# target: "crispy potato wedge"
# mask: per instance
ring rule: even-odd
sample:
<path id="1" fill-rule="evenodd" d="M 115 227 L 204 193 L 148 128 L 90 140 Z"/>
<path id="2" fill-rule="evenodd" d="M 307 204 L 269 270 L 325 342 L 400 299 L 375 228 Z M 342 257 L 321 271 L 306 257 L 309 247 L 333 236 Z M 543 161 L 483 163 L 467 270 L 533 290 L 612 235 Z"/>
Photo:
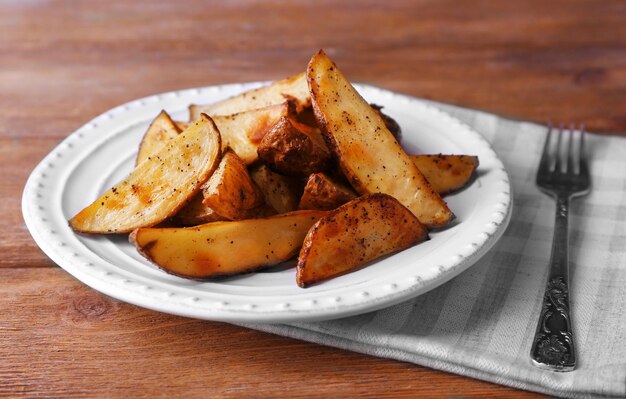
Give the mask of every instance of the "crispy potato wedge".
<path id="1" fill-rule="evenodd" d="M 169 273 L 181 276 L 195 278 L 206 278 L 244 273 L 280 263 L 289 259 L 296 255 L 309 228 L 327 212 L 321 211 L 297 211 L 266 218 L 210 223 L 194 227 L 182 228 L 144 228 L 135 230 L 130 236 L 130 240 L 142 255 Z"/>
<path id="2" fill-rule="evenodd" d="M 217 166 L 221 157 L 221 140 L 219 132 L 211 119 L 205 115 L 177 137 L 168 141 L 166 145 L 139 165 L 125 180 L 111 188 L 95 201 L 72 218 L 68 223 L 75 231 L 85 233 L 126 233 L 140 227 L 152 226 L 175 214 L 200 188 L 213 172 Z"/>
<path id="3" fill-rule="evenodd" d="M 427 155 L 411 155 L 411 158 L 415 164 L 434 190 L 443 195 L 462 189 L 471 181 L 479 164 L 478 157 L 466 155 L 454 155 L 431 154 Z"/>
<path id="4" fill-rule="evenodd" d="M 334 209 L 356 198 L 356 193 L 349 187 L 336 181 L 323 173 L 316 173 L 310 175 L 305 186 L 299 205 L 299 209 L 308 209 L 329 210 Z"/>
<path id="5" fill-rule="evenodd" d="M 302 192 L 302 184 L 296 179 L 279 174 L 270 170 L 268 166 L 264 164 L 254 166 L 250 171 L 250 175 L 262 192 L 265 199 L 266 204 L 276 211 L 276 213 L 284 213 L 296 210 L 298 206 L 298 202 Z"/>
<path id="6" fill-rule="evenodd" d="M 201 191 L 193 196 L 191 200 L 180 209 L 173 219 L 177 224 L 184 226 L 194 226 L 211 222 L 228 220 L 228 219 L 220 215 L 212 209 L 203 203 L 204 197 Z"/>
<path id="7" fill-rule="evenodd" d="M 294 103 L 296 111 L 299 112 L 310 105 L 311 101 L 305 74 L 304 72 L 282 80 L 277 81 L 267 86 L 252 90 L 243 93 L 226 99 L 213 104 L 203 105 L 199 105 L 193 104 L 189 106 L 190 118 L 191 121 L 196 120 L 201 113 L 206 113 L 212 116 L 221 115 L 228 115 L 265 107 L 282 103 L 286 100 L 290 100 Z"/>
<path id="8" fill-rule="evenodd" d="M 289 117 L 282 117 L 267 133 L 260 142 L 257 150 L 259 158 L 276 171 L 288 175 L 304 177 L 316 172 L 324 171 L 330 167 L 332 160 L 332 154 L 326 145 L 319 129 L 302 124 Z"/>
<path id="9" fill-rule="evenodd" d="M 163 109 L 151 123 L 143 137 L 140 143 L 135 165 L 138 165 L 149 157 L 163 147 L 166 141 L 179 135 L 184 129 L 180 129 L 176 122 L 175 123 Z"/>
<path id="10" fill-rule="evenodd" d="M 400 251 L 428 238 L 428 230 L 410 211 L 394 198 L 388 195 L 379 193 L 364 196 L 353 200 L 330 212 L 313 225 L 306 236 L 298 258 L 296 279 L 299 286 L 305 288 L 317 282 L 358 269 L 370 261 L 393 252 Z"/>
<path id="11" fill-rule="evenodd" d="M 258 159 L 257 149 L 260 142 L 269 129 L 282 117 L 288 115 L 290 111 L 289 104 L 285 102 L 280 104 L 274 105 L 264 108 L 247 111 L 231 115 L 217 116 L 213 118 L 221 134 L 223 149 L 230 148 L 239 156 L 247 166 Z"/>
<path id="12" fill-rule="evenodd" d="M 337 157 L 341 168 L 347 178 L 358 193 L 365 194 L 380 192 L 392 195 L 415 214 L 420 221 L 430 227 L 442 227 L 455 217 L 443 200 L 432 188 L 387 128 L 381 117 L 359 94 L 321 49 L 310 61 L 307 70 L 307 75 L 311 93 L 313 109 L 325 139 Z"/>
<path id="13" fill-rule="evenodd" d="M 245 165 L 237 155 L 231 151 L 224 152 L 224 154 L 219 165 L 213 174 L 203 186 L 202 191 L 204 198 L 202 203 L 213 210 L 218 214 L 228 219 L 233 220 L 243 219 L 255 216 L 257 212 L 265 203 L 263 194 L 259 188 L 250 176 Z"/>

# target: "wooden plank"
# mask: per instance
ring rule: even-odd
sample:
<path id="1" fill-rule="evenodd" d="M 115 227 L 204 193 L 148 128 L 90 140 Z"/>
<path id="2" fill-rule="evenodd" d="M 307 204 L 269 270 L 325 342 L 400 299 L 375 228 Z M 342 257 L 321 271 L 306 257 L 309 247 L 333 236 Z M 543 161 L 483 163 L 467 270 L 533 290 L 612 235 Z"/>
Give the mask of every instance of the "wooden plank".
<path id="1" fill-rule="evenodd" d="M 54 265 L 41 251 L 32 239 L 24 223 L 21 211 L 22 194 L 27 178 L 34 167 L 57 143 L 56 139 L 41 140 L 33 138 L 29 139 L 16 137 L 8 138 L 0 136 L 0 192 L 2 192 L 2 199 L 0 203 L 0 250 L 2 254 L 0 258 L 0 269 L 6 267 L 48 267 Z"/>
<path id="2" fill-rule="evenodd" d="M 461 397 L 469 398 L 502 397 L 532 398 L 540 396 L 445 373 L 438 373 L 434 379 L 430 370 L 410 364 L 376 358 L 292 340 L 221 323 L 201 321 L 162 314 L 122 303 L 91 290 L 58 268 L 43 269 L 0 269 L 0 356 L 0 397 L 14 397 L 18 396 L 79 398 L 90 397 L 199 397 L 275 397 L 284 395 L 291 398 L 320 397 L 415 397 L 426 391 L 429 397 Z"/>
<path id="3" fill-rule="evenodd" d="M 3 7 L 0 17 L 0 48 L 3 58 L 0 84 L 4 116 L 20 120 L 34 114 L 67 117 L 81 123 L 124 101 L 167 90 L 226 82 L 277 79 L 303 70 L 309 57 L 319 47 L 324 47 L 354 81 L 363 81 L 406 93 L 500 113 L 517 118 L 543 122 L 548 119 L 586 121 L 591 130 L 626 132 L 626 111 L 622 105 L 626 90 L 626 26 L 623 22 L 624 2 L 617 1 L 591 2 L 587 1 L 549 2 L 538 0 L 479 5 L 448 0 L 439 2 L 344 2 L 326 12 L 322 2 L 277 4 L 268 2 L 212 6 L 210 12 L 203 12 L 204 2 L 191 2 L 185 5 L 148 2 L 83 4 L 65 8 L 52 1 L 35 7 L 15 1 Z M 314 23 L 302 24 L 293 22 L 305 15 L 323 16 Z M 281 10 L 270 22 L 262 16 L 275 14 L 275 6 Z M 363 35 L 375 26 L 375 35 Z M 29 134 L 41 133 L 30 129 Z"/>

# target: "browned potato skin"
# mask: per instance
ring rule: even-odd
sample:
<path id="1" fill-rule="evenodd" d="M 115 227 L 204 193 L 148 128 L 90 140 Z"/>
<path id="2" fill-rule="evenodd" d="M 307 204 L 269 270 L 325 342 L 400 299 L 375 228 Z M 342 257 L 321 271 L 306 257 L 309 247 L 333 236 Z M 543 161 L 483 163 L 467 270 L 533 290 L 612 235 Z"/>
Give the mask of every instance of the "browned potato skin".
<path id="1" fill-rule="evenodd" d="M 453 155 L 429 154 L 427 155 L 412 155 L 411 158 L 420 171 L 428 181 L 435 191 L 442 195 L 448 194 L 459 190 L 465 187 L 472 179 L 479 164 L 478 157 L 466 155 Z"/>
<path id="2" fill-rule="evenodd" d="M 130 236 L 130 240 L 142 255 L 167 272 L 180 276 L 201 279 L 245 273 L 286 261 L 296 255 L 310 227 L 327 212 L 321 211 L 297 211 L 266 218 L 209 223 L 194 227 L 180 228 L 147 228 L 135 230 Z"/>
<path id="3" fill-rule="evenodd" d="M 197 119 L 201 113 L 206 113 L 212 116 L 221 115 L 228 115 L 260 108 L 282 103 L 286 100 L 290 100 L 295 106 L 296 111 L 299 112 L 310 105 L 311 101 L 306 79 L 305 72 L 301 73 L 260 88 L 248 91 L 213 104 L 205 105 L 199 105 L 193 104 L 189 106 L 190 116 L 191 121 Z"/>
<path id="4" fill-rule="evenodd" d="M 201 119 L 175 138 L 168 140 L 166 145 L 139 165 L 135 169 L 125 180 L 111 188 L 95 201 L 72 218 L 69 223 L 74 231 L 84 233 L 117 234 L 130 232 L 139 227 L 153 226 L 174 215 L 193 195 L 199 191 L 201 186 L 211 175 L 217 166 L 221 157 L 221 140 L 219 132 L 210 117 L 203 115 Z"/>
<path id="5" fill-rule="evenodd" d="M 173 219 L 178 225 L 187 226 L 194 226 L 211 222 L 228 220 L 226 218 L 220 215 L 212 209 L 203 203 L 204 197 L 202 191 L 193 196 L 191 200 L 187 204 L 183 206 Z"/>
<path id="6" fill-rule="evenodd" d="M 331 153 L 324 141 L 319 130 L 300 123 L 289 117 L 283 117 L 268 131 L 259 144 L 257 151 L 260 158 L 273 169 L 285 175 L 304 177 L 316 172 L 324 171 L 331 165 L 332 159 Z"/>
<path id="7" fill-rule="evenodd" d="M 167 112 L 166 113 L 163 109 L 151 123 L 143 137 L 140 144 L 135 164 L 138 165 L 164 146 L 166 141 L 179 135 L 184 130 L 179 127 L 177 123 L 173 121 Z"/>
<path id="8" fill-rule="evenodd" d="M 277 214 L 294 211 L 298 208 L 298 202 L 302 192 L 302 188 L 301 184 L 297 179 L 279 174 L 273 171 L 265 164 L 259 164 L 251 168 L 250 175 L 262 192 L 265 199 L 266 204 L 272 208 Z"/>
<path id="9" fill-rule="evenodd" d="M 265 203 L 263 194 L 259 188 L 250 176 L 244 163 L 233 151 L 227 151 L 223 156 L 219 165 L 211 177 L 202 187 L 202 192 L 204 197 L 203 204 L 207 206 L 220 215 L 227 219 L 232 220 L 244 219 L 255 216 L 257 212 Z"/>
<path id="10" fill-rule="evenodd" d="M 381 193 L 364 196 L 353 200 L 330 212 L 313 225 L 306 236 L 298 258 L 296 279 L 299 286 L 305 288 L 315 283 L 356 270 L 368 262 L 388 254 L 405 249 L 428 238 L 428 230 L 410 211 L 391 196 Z"/>
<path id="11" fill-rule="evenodd" d="M 320 50 L 310 61 L 307 70 L 308 81 L 311 92 L 313 109 L 327 144 L 335 154 L 342 170 L 352 186 L 360 195 L 381 192 L 392 195 L 416 215 L 420 221 L 430 227 L 443 227 L 455 217 L 443 200 L 432 188 L 387 128 L 381 117 L 358 93 L 332 61 Z"/>
<path id="12" fill-rule="evenodd" d="M 334 209 L 356 198 L 356 193 L 350 188 L 336 181 L 323 173 L 316 173 L 310 175 L 305 186 L 303 194 L 300 200 L 299 209 L 307 209 L 330 210 Z"/>
<path id="13" fill-rule="evenodd" d="M 295 115 L 298 122 L 309 126 L 317 126 L 317 121 L 314 113 L 312 107 L 307 107 L 300 112 Z"/>

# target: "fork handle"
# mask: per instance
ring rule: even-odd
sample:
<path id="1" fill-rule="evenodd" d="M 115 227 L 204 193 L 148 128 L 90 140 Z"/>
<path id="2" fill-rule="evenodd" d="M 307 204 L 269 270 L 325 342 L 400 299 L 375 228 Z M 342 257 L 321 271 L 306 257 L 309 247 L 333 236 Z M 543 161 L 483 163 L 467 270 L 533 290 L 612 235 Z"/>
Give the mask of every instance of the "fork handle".
<path id="1" fill-rule="evenodd" d="M 554 233 L 548 281 L 546 287 L 541 312 L 531 350 L 531 357 L 536 366 L 553 371 L 570 371 L 574 369 L 576 362 L 569 307 L 568 234 L 569 196 L 557 195 L 556 200 L 557 207 L 556 211 Z"/>

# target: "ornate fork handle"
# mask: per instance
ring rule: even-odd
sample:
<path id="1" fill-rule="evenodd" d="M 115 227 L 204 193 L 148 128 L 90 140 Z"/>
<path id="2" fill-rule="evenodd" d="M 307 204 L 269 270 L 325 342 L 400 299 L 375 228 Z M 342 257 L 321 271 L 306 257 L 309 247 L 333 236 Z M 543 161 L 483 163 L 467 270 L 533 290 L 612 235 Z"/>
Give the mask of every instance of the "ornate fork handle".
<path id="1" fill-rule="evenodd" d="M 570 371 L 574 369 L 576 361 L 571 325 L 569 306 L 568 269 L 568 228 L 569 196 L 557 193 L 556 200 L 557 205 L 549 275 L 540 316 L 531 351 L 531 357 L 537 366 L 554 371 Z"/>

